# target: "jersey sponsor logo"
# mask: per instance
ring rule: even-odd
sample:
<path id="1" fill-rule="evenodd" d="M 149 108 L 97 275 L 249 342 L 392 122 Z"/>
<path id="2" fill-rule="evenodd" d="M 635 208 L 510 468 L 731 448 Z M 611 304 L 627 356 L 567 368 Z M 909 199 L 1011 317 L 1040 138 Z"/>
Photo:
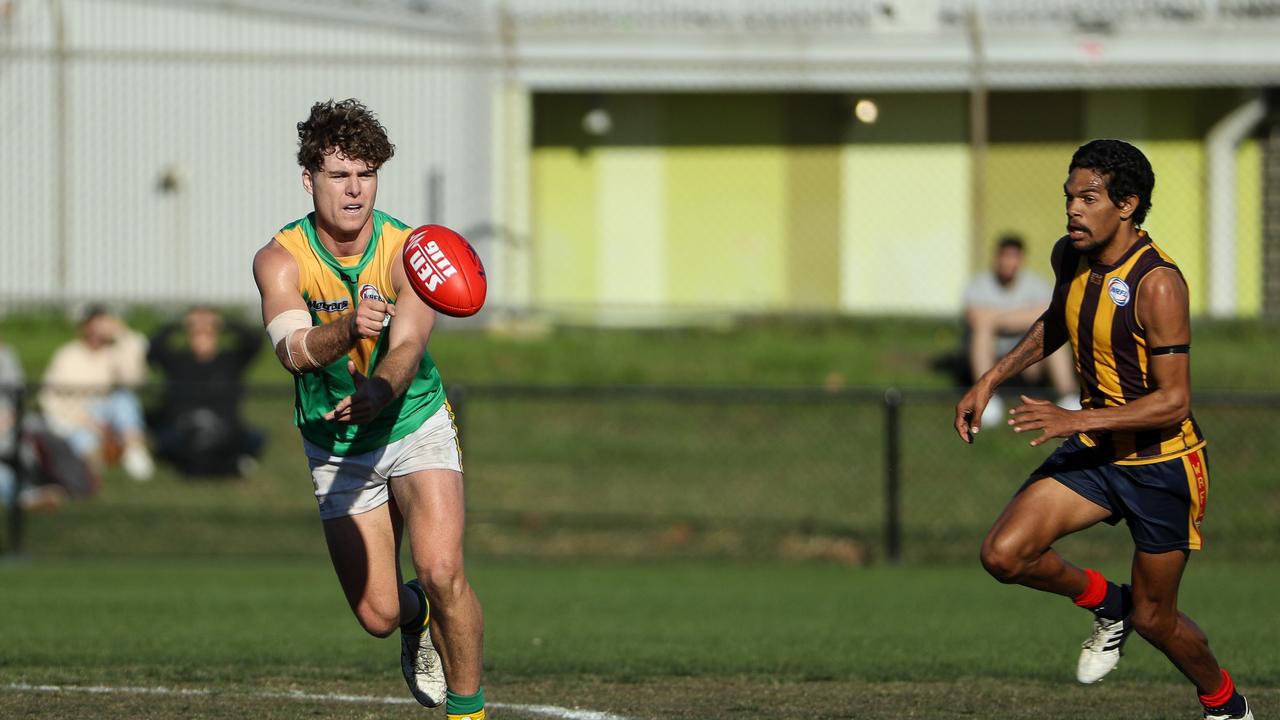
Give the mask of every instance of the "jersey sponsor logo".
<path id="1" fill-rule="evenodd" d="M 385 301 L 376 286 L 366 283 L 359 287 L 358 297 L 362 300 L 370 300 Z"/>
<path id="2" fill-rule="evenodd" d="M 329 300 L 317 299 L 309 300 L 307 304 L 310 310 L 317 312 L 336 313 L 342 312 L 346 310 L 350 307 L 350 301 L 346 298 L 339 300 Z"/>
<path id="3" fill-rule="evenodd" d="M 1111 299 L 1117 306 L 1122 307 L 1126 306 L 1129 302 L 1131 298 L 1130 288 L 1124 280 L 1120 278 L 1113 278 L 1110 282 L 1108 288 L 1108 292 Z"/>
<path id="4" fill-rule="evenodd" d="M 456 274 L 457 270 L 440 249 L 435 241 L 430 241 L 423 247 L 415 246 L 409 257 L 410 266 L 420 280 L 424 282 L 428 291 L 433 291 L 448 278 Z"/>

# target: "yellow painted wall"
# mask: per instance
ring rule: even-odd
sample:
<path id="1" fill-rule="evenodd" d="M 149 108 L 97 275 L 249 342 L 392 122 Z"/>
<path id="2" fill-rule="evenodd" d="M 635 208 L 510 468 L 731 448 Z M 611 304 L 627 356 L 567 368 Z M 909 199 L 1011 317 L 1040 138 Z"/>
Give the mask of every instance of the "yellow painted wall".
<path id="1" fill-rule="evenodd" d="M 1153 193 L 1153 207 L 1144 225 L 1155 242 L 1175 260 L 1187 281 L 1192 315 L 1204 312 L 1208 294 L 1206 244 L 1206 225 L 1204 184 L 1205 158 L 1202 144 L 1193 140 L 1140 141 L 1136 143 L 1147 156 L 1156 172 L 1156 184 Z"/>
<path id="2" fill-rule="evenodd" d="M 963 288 L 968 279 L 971 228 L 970 155 L 967 143 L 967 97 L 957 93 L 906 93 L 869 96 L 880 108 L 876 124 L 851 123 L 842 149 L 841 286 L 840 309 L 851 313 L 958 314 Z"/>
<path id="3" fill-rule="evenodd" d="M 964 145 L 906 145 L 886 144 L 845 148 L 843 166 L 844 217 L 841 228 L 841 310 L 853 312 L 876 312 L 918 314 L 958 314 L 964 285 L 968 281 L 969 231 L 969 153 Z"/>
<path id="4" fill-rule="evenodd" d="M 1006 143 L 993 144 L 988 151 L 984 201 L 986 228 L 983 239 L 983 252 L 979 260 L 983 267 L 989 267 L 996 243 L 1002 235 L 1009 233 L 1021 236 L 1026 244 L 1025 267 L 1048 279 L 1052 279 L 1051 254 L 1053 245 L 1065 232 L 1065 211 L 1062 185 L 1066 179 L 1070 158 L 1079 143 L 1074 142 Z"/>
<path id="5" fill-rule="evenodd" d="M 1156 171 L 1154 207 L 1146 225 L 1157 242 L 1179 262 L 1190 284 L 1193 313 L 1203 312 L 1207 296 L 1203 140 L 1207 128 L 1239 102 L 1238 94 L 1226 91 L 1119 90 L 992 94 L 990 142 L 980 192 L 981 252 L 974 257 L 967 96 L 959 93 L 907 93 L 872 96 L 881 108 L 877 124 L 862 126 L 848 117 L 847 99 L 832 95 L 734 94 L 639 94 L 608 98 L 615 130 L 603 138 L 588 137 L 579 127 L 589 96 L 554 96 L 535 111 L 535 145 L 532 155 L 534 291 L 536 305 L 609 305 L 657 308 L 720 308 L 739 311 L 832 310 L 860 313 L 953 314 L 972 268 L 987 266 L 995 240 L 1007 231 L 1023 235 L 1028 244 L 1028 268 L 1049 276 L 1049 251 L 1065 229 L 1061 188 L 1072 153 L 1088 137 L 1123 137 L 1145 150 Z M 1252 140 L 1238 155 L 1239 302 L 1243 313 L 1258 314 L 1261 301 L 1261 156 Z"/>
<path id="6" fill-rule="evenodd" d="M 785 151 L 780 147 L 724 147 L 674 147 L 667 152 L 668 300 L 677 306 L 701 306 L 736 307 L 751 310 L 777 307 L 784 303 L 787 274 L 784 251 Z"/>
<path id="7" fill-rule="evenodd" d="M 786 180 L 787 204 L 784 212 L 786 225 L 784 233 L 787 262 L 787 309 L 803 311 L 828 311 L 838 306 L 840 294 L 841 231 L 844 226 L 842 198 L 842 150 L 836 145 L 792 147 L 786 152 L 787 175 Z"/>
<path id="8" fill-rule="evenodd" d="M 563 147 L 541 148 L 532 163 L 533 235 L 536 244 L 533 261 L 533 301 L 535 305 L 559 305 L 596 304 L 600 299 L 598 265 L 599 249 L 597 188 L 599 181 L 594 155 Z"/>
<path id="9" fill-rule="evenodd" d="M 599 243 L 596 272 L 599 278 L 599 301 L 611 305 L 641 304 L 660 305 L 667 301 L 667 218 L 664 210 L 666 197 L 666 158 L 664 153 L 641 148 L 624 147 L 602 149 L 596 156 L 598 190 L 595 235 Z"/>
<path id="10" fill-rule="evenodd" d="M 1263 157 L 1261 144 L 1255 140 L 1248 140 L 1241 145 L 1237 153 L 1237 213 L 1236 218 L 1238 279 L 1237 283 L 1238 313 L 1245 317 L 1257 317 L 1262 313 L 1263 297 L 1263 199 L 1262 195 Z"/>

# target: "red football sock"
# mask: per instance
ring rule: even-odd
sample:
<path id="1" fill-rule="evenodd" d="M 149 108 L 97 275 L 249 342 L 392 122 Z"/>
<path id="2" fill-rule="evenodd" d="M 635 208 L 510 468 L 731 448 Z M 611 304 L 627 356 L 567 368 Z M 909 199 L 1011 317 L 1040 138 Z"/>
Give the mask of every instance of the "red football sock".
<path id="1" fill-rule="evenodd" d="M 1086 567 L 1084 571 L 1088 578 L 1088 586 L 1081 594 L 1073 598 L 1073 602 L 1078 606 L 1088 609 L 1096 608 L 1105 600 L 1108 587 L 1107 581 L 1103 575 L 1092 569 Z"/>
<path id="2" fill-rule="evenodd" d="M 1205 708 L 1221 707 L 1231 699 L 1235 693 L 1235 688 L 1233 680 L 1225 669 L 1221 669 L 1222 684 L 1218 690 L 1212 693 L 1198 696 L 1200 701 Z"/>

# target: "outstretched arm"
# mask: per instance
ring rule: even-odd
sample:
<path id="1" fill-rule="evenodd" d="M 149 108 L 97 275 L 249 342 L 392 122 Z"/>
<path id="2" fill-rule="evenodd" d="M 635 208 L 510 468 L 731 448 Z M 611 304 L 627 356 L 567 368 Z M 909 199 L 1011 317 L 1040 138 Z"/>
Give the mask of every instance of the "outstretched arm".
<path id="1" fill-rule="evenodd" d="M 994 366 L 982 375 L 956 405 L 954 426 L 960 438 L 967 443 L 971 443 L 974 435 L 980 431 L 982 414 L 995 391 L 1001 384 L 1056 351 L 1065 342 L 1065 334 L 1053 319 L 1056 314 L 1052 307 L 1039 317 L 1015 347 L 997 361 Z"/>
<path id="2" fill-rule="evenodd" d="M 972 443 L 974 435 L 980 431 L 982 414 L 995 391 L 1002 383 L 1015 376 L 1030 366 L 1052 354 L 1068 341 L 1068 334 L 1063 321 L 1062 297 L 1055 295 L 1048 307 L 1031 326 L 1018 344 L 977 379 L 955 408 L 954 428 L 964 442 Z M 1056 273 L 1060 272 L 1067 243 L 1064 238 L 1055 245 L 1051 254 L 1051 263 Z"/>

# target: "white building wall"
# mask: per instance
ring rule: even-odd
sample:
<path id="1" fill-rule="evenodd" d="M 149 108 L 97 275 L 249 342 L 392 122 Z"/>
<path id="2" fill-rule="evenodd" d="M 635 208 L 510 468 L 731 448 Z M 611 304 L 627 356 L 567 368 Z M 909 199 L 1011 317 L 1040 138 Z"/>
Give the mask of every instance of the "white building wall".
<path id="1" fill-rule="evenodd" d="M 256 297 L 250 270 L 253 253 L 280 227 L 311 210 L 296 161 L 296 126 L 318 99 L 357 97 L 377 113 L 398 149 L 381 173 L 378 207 L 412 225 L 438 221 L 463 231 L 488 219 L 490 64 L 474 62 L 477 49 L 388 26 L 290 19 L 286 16 L 230 11 L 221 6 L 96 0 L 63 0 L 66 54 L 57 53 L 55 3 L 20 2 L 0 74 L 0 146 L 7 171 L 0 198 L 0 230 L 7 256 L 23 271 L 0 287 L 0 303 L 72 303 L 102 299 L 115 302 L 252 303 Z M 65 138 L 59 138 L 58 58 L 65 68 Z M 57 213 L 66 212 L 65 247 L 59 240 Z M 438 208 L 429 193 L 432 173 L 439 177 Z M 58 173 L 58 158 L 65 159 L 66 174 Z"/>

